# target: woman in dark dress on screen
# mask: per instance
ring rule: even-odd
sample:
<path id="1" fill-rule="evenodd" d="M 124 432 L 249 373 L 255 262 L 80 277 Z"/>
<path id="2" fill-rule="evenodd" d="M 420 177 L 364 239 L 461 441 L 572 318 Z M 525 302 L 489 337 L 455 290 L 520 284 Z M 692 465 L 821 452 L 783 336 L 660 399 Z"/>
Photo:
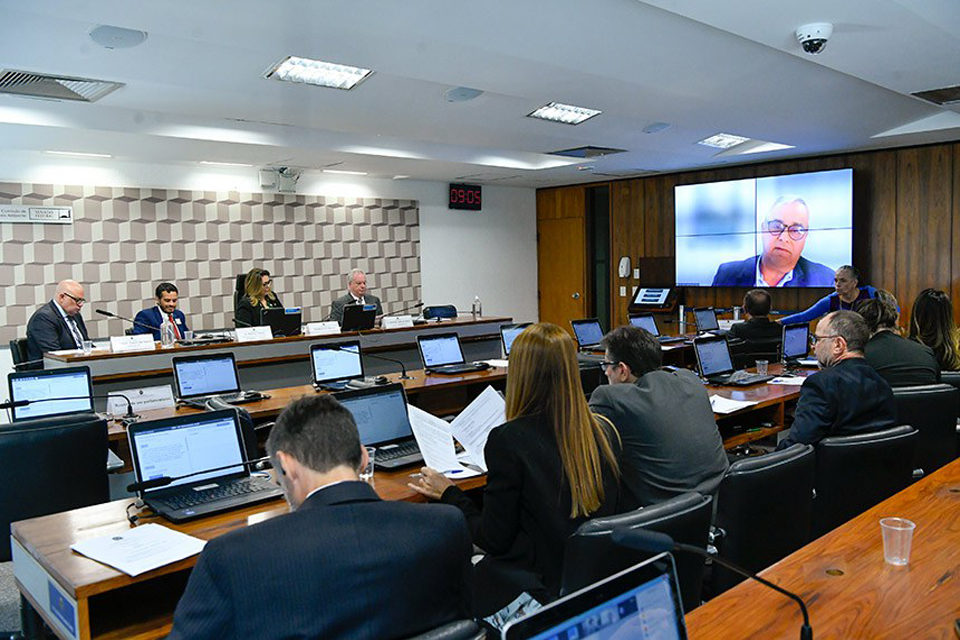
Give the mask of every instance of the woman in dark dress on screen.
<path id="1" fill-rule="evenodd" d="M 243 327 L 252 326 L 259 326 L 263 324 L 262 315 L 262 309 L 269 308 L 283 308 L 278 296 L 272 290 L 272 279 L 268 270 L 253 268 L 247 275 L 244 287 L 244 296 L 240 299 L 235 314 L 237 326 Z"/>
<path id="2" fill-rule="evenodd" d="M 951 301 L 945 292 L 929 288 L 922 291 L 915 300 L 911 315 L 909 337 L 933 350 L 942 371 L 960 371 L 960 331 L 954 321 Z"/>
<path id="3" fill-rule="evenodd" d="M 423 467 L 420 480 L 409 486 L 426 496 L 459 507 L 465 515 L 474 543 L 489 555 L 474 568 L 474 614 L 487 617 L 509 603 L 525 590 L 539 600 L 551 600 L 559 591 L 565 540 L 589 517 L 611 515 L 618 511 L 620 438 L 610 422 L 591 413 L 582 391 L 574 341 L 557 325 L 542 323 L 530 326 L 518 335 L 511 348 L 506 397 L 506 423 L 491 430 L 483 453 L 489 470 L 481 509 L 455 485 L 435 469 Z"/>

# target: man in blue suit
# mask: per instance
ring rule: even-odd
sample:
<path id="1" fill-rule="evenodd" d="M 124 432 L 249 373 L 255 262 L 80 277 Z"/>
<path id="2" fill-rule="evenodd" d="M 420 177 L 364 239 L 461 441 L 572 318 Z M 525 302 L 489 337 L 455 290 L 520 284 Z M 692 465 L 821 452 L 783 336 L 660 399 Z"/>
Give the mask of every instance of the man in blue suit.
<path id="1" fill-rule="evenodd" d="M 382 501 L 371 486 L 358 480 L 358 469 L 368 461 L 352 415 L 331 395 L 305 396 L 287 407 L 276 422 L 266 445 L 292 512 L 229 533 L 206 543 L 175 612 L 170 639 L 270 638 L 379 639 L 411 637 L 449 622 L 470 617 L 471 539 L 461 510 L 448 505 Z"/>
<path id="2" fill-rule="evenodd" d="M 178 289 L 174 284 L 167 282 L 161 282 L 155 290 L 156 306 L 138 312 L 134 319 L 136 323 L 133 329 L 133 334 L 141 334 L 152 333 L 155 340 L 161 340 L 160 327 L 164 320 L 170 320 L 174 325 L 175 339 L 183 339 L 185 332 L 189 330 L 186 321 L 184 313 L 178 309 Z"/>
<path id="3" fill-rule="evenodd" d="M 713 286 L 769 287 L 809 287 L 814 286 L 829 287 L 833 285 L 834 271 L 828 267 L 801 257 L 809 231 L 809 210 L 804 200 L 796 196 L 782 196 L 776 200 L 761 225 L 763 248 L 763 254 L 742 260 L 720 264 L 713 280 Z"/>

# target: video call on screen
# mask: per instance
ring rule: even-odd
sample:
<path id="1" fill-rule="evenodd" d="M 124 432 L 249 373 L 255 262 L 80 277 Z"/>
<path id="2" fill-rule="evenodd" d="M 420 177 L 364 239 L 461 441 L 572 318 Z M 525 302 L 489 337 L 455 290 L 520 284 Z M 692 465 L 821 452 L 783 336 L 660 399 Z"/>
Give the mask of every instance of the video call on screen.
<path id="1" fill-rule="evenodd" d="M 207 395 L 236 390 L 239 386 L 233 361 L 228 357 L 223 358 L 197 360 L 176 363 L 180 394 L 184 396 Z"/>
<path id="2" fill-rule="evenodd" d="M 392 441 L 412 435 L 405 403 L 401 390 L 382 393 L 363 395 L 339 400 L 351 412 L 357 425 L 361 443 L 365 445 L 376 445 L 380 443 Z"/>
<path id="3" fill-rule="evenodd" d="M 463 356 L 457 339 L 454 335 L 449 337 L 422 339 L 420 343 L 425 365 L 429 367 L 463 362 Z"/>

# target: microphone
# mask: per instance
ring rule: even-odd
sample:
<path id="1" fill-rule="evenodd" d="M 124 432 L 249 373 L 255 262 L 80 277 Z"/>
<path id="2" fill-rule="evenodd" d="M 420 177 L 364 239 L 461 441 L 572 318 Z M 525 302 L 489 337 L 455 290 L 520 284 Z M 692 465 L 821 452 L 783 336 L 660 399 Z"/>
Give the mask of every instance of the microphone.
<path id="1" fill-rule="evenodd" d="M 421 308 L 425 305 L 422 301 L 401 310 L 385 314 L 381 314 L 380 318 L 388 317 L 390 316 L 401 315 L 409 311 Z"/>
<path id="2" fill-rule="evenodd" d="M 134 422 L 141 417 L 133 411 L 131 400 L 125 394 L 117 393 L 111 395 L 106 395 L 96 394 L 79 396 L 57 397 L 42 398 L 36 399 L 13 400 L 0 403 L 0 410 L 28 406 L 35 403 L 40 403 L 56 401 L 62 401 L 92 399 L 108 399 L 111 397 L 119 397 L 124 399 L 127 404 L 127 413 L 122 418 L 130 422 Z"/>
<path id="3" fill-rule="evenodd" d="M 235 324 L 236 325 L 240 325 L 246 327 L 253 327 L 254 325 L 238 319 L 235 316 L 233 320 Z"/>
<path id="4" fill-rule="evenodd" d="M 32 402 L 28 400 L 9 400 L 0 402 L 0 410 L 23 407 L 28 405 Z"/>
<path id="5" fill-rule="evenodd" d="M 656 553 L 676 551 L 691 553 L 710 559 L 720 565 L 738 574 L 756 581 L 790 598 L 799 604 L 804 620 L 800 634 L 801 640 L 813 640 L 813 635 L 806 606 L 803 600 L 797 595 L 727 560 L 708 554 L 706 550 L 693 545 L 675 542 L 668 534 L 642 529 L 621 528 L 611 531 L 611 540 L 616 544 L 648 553 Z"/>
<path id="6" fill-rule="evenodd" d="M 102 309 L 96 309 L 95 312 L 99 314 L 107 317 L 120 319 L 131 323 L 142 328 L 145 328 L 151 331 L 160 331 L 159 327 L 157 327 L 132 319 L 124 317 Z"/>
<path id="7" fill-rule="evenodd" d="M 269 455 L 256 459 L 193 472 L 179 476 L 163 476 L 135 482 L 127 486 L 127 491 L 131 493 L 138 493 L 143 491 L 166 486 L 174 482 L 203 474 L 226 470 L 240 466 L 245 467 L 254 467 L 256 471 L 271 468 Z"/>

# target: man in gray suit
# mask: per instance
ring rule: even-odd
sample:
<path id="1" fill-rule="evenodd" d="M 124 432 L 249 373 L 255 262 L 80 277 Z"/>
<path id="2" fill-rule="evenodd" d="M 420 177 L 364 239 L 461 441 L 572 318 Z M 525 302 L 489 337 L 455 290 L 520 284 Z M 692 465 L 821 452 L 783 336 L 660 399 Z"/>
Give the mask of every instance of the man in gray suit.
<path id="1" fill-rule="evenodd" d="M 356 304 L 376 306 L 376 315 L 380 316 L 383 312 L 380 299 L 367 292 L 366 274 L 360 269 L 353 269 L 347 276 L 347 294 L 333 301 L 329 318 L 342 324 L 344 306 Z"/>
<path id="2" fill-rule="evenodd" d="M 648 506 L 691 491 L 713 495 L 729 465 L 705 388 L 696 375 L 689 370 L 667 371 L 661 369 L 662 351 L 658 341 L 645 330 L 633 325 L 613 329 L 600 341 L 605 353 L 604 370 L 611 385 L 599 386 L 591 395 L 590 406 L 593 411 L 609 418 L 618 429 L 622 443 L 621 475 L 627 506 Z"/>

